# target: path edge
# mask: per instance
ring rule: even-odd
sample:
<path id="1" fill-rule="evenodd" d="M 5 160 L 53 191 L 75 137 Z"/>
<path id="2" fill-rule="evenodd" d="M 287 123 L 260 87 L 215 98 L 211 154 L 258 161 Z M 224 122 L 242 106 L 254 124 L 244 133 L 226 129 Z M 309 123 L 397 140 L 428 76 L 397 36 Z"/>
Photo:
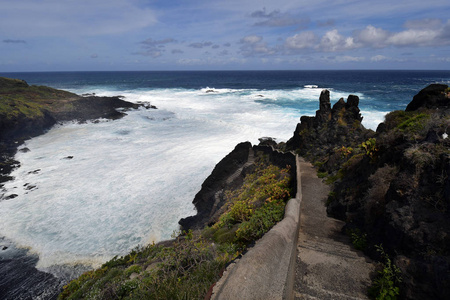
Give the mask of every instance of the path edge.
<path id="1" fill-rule="evenodd" d="M 301 186 L 300 157 L 296 154 L 296 165 L 297 193 L 295 197 L 289 200 L 286 206 L 284 218 L 268 232 L 241 258 L 228 266 L 222 277 L 216 284 L 213 290 L 211 299 L 281 299 L 294 299 L 294 294 L 295 272 L 297 252 L 297 244 L 299 232 L 300 220 L 300 212 L 302 196 Z"/>

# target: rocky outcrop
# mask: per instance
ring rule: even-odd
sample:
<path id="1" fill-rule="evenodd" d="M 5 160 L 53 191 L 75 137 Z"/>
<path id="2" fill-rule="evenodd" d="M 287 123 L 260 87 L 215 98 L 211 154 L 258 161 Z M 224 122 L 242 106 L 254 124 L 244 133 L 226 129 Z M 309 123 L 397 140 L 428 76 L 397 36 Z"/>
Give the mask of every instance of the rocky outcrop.
<path id="1" fill-rule="evenodd" d="M 216 209 L 220 208 L 223 204 L 225 200 L 223 198 L 223 191 L 226 186 L 238 186 L 242 181 L 241 173 L 246 163 L 248 162 L 252 147 L 250 142 L 245 142 L 237 145 L 231 153 L 230 153 L 217 164 L 210 175 L 208 177 L 203 183 L 201 189 L 196 195 L 193 202 L 197 211 L 196 215 L 181 219 L 179 223 L 184 230 L 202 228 L 209 223 L 209 219 Z"/>
<path id="2" fill-rule="evenodd" d="M 295 167 L 296 165 L 295 156 L 291 153 L 284 153 L 276 150 L 271 146 L 265 145 L 265 139 L 260 145 L 252 146 L 250 142 L 244 142 L 237 145 L 232 152 L 231 152 L 216 165 L 211 174 L 203 183 L 201 189 L 196 195 L 193 202 L 197 211 L 196 215 L 181 219 L 179 222 L 183 230 L 194 229 L 201 229 L 218 221 L 218 216 L 220 216 L 221 209 L 226 202 L 225 195 L 225 191 L 237 188 L 242 185 L 245 175 L 252 171 L 254 167 L 255 158 L 263 156 L 273 164 L 281 168 L 286 168 L 287 165 L 291 166 L 291 187 L 294 195 L 296 191 Z"/>
<path id="3" fill-rule="evenodd" d="M 335 154 L 334 148 L 343 146 L 347 147 L 351 147 L 361 143 L 374 134 L 372 131 L 367 129 L 361 124 L 362 118 L 359 107 L 359 97 L 354 95 L 350 95 L 345 103 L 343 98 L 339 99 L 331 108 L 330 97 L 330 92 L 327 90 L 322 90 L 319 100 L 319 109 L 314 117 L 306 116 L 302 116 L 294 132 L 293 136 L 287 143 L 287 149 L 296 151 L 302 156 L 314 161 L 321 160 L 325 163 L 326 161 L 331 160 L 330 165 L 334 165 L 339 160 L 332 156 Z"/>
<path id="4" fill-rule="evenodd" d="M 436 108 L 445 109 L 450 107 L 450 103 L 448 100 L 448 95 L 450 92 L 447 85 L 441 84 L 432 84 L 420 91 L 406 107 L 405 111 L 414 111 L 423 108 L 429 109 Z"/>
<path id="5" fill-rule="evenodd" d="M 57 121 L 65 121 L 76 120 L 82 122 L 89 120 L 104 118 L 107 119 L 117 119 L 126 115 L 124 111 L 119 111 L 116 109 L 137 109 L 145 104 L 136 104 L 123 100 L 119 97 L 106 97 L 90 96 L 88 97 L 83 97 L 73 102 L 73 109 L 62 111 L 53 112 L 52 114 Z"/>

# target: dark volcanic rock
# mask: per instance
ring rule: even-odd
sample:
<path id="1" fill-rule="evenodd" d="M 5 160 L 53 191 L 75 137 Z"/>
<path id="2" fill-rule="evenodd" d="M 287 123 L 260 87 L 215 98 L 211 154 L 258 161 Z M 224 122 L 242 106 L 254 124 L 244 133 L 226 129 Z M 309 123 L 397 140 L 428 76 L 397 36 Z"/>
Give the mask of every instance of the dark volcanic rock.
<path id="1" fill-rule="evenodd" d="M 120 99 L 120 97 L 104 97 L 88 96 L 90 97 L 85 97 L 73 102 L 74 108 L 73 110 L 53 113 L 57 121 L 64 121 L 77 120 L 81 122 L 100 118 L 113 119 L 117 119 L 123 117 L 125 113 L 117 111 L 118 108 L 132 108 L 136 109 L 143 105 L 133 103 Z"/>
<path id="2" fill-rule="evenodd" d="M 330 92 L 327 90 L 323 90 L 320 96 L 319 110 L 316 113 L 315 117 L 302 116 L 294 132 L 293 136 L 287 143 L 287 149 L 296 151 L 305 157 L 314 161 L 319 159 L 323 163 L 330 159 L 335 160 L 335 159 L 330 151 L 336 147 L 352 147 L 363 142 L 373 135 L 373 132 L 364 128 L 361 123 L 362 119 L 359 107 L 359 98 L 354 95 L 350 95 L 346 102 L 341 98 L 331 108 L 330 97 Z M 326 170 L 330 172 L 338 170 L 340 166 L 330 162 L 329 166 L 334 165 L 334 169 Z"/>
<path id="3" fill-rule="evenodd" d="M 179 223 L 184 230 L 191 229 L 203 228 L 208 221 L 213 212 L 214 205 L 218 205 L 217 201 L 224 200 L 217 194 L 234 181 L 231 177 L 239 171 L 247 163 L 252 146 L 250 142 L 245 142 L 237 145 L 234 150 L 230 153 L 217 164 L 209 177 L 203 183 L 200 191 L 196 195 L 193 201 L 197 211 L 196 215 L 181 219 Z"/>
<path id="4" fill-rule="evenodd" d="M 193 202 L 197 211 L 197 215 L 181 219 L 179 222 L 183 230 L 194 229 L 201 229 L 206 225 L 217 222 L 220 211 L 226 201 L 224 193 L 225 190 L 235 189 L 241 186 L 246 175 L 254 166 L 255 159 L 262 156 L 268 159 L 270 163 L 284 169 L 289 165 L 291 174 L 291 189 L 295 196 L 296 190 L 296 162 L 295 155 L 290 152 L 281 152 L 276 150 L 271 146 L 265 145 L 266 139 L 263 139 L 260 145 L 253 146 L 248 142 L 238 144 L 232 152 L 230 153 L 217 164 L 211 174 L 202 185 L 202 187 L 195 197 Z"/>
<path id="5" fill-rule="evenodd" d="M 448 96 L 449 91 L 447 85 L 439 84 L 432 84 L 420 91 L 407 106 L 405 111 L 412 111 L 417 110 L 420 108 L 425 108 L 429 109 L 436 108 L 450 108 L 450 100 Z"/>
<path id="6" fill-rule="evenodd" d="M 17 248 L 11 243 L 3 238 L 0 238 L 3 248 L 0 257 L 0 299 L 10 300 L 21 299 L 57 299 L 58 295 L 62 290 L 63 285 L 68 282 L 55 277 L 51 274 L 40 271 L 35 268 L 38 259 L 37 255 L 30 254 L 27 250 Z"/>
<path id="7" fill-rule="evenodd" d="M 30 118 L 23 114 L 20 114 L 16 117 L 12 119 L 7 120 L 3 118 L 0 119 L 0 141 L 6 141 L 11 140 L 22 141 L 29 138 L 42 134 L 48 129 L 56 123 L 55 119 L 48 111 L 44 111 L 42 117 L 36 118 Z"/>

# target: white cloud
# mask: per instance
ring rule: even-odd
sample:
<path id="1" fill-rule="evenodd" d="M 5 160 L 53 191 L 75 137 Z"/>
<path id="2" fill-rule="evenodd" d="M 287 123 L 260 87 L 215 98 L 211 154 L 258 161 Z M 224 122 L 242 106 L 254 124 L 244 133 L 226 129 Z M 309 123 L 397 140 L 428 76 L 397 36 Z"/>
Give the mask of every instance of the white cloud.
<path id="1" fill-rule="evenodd" d="M 332 52 L 346 50 L 350 50 L 356 48 L 357 46 L 354 42 L 354 41 L 353 37 L 345 37 L 339 34 L 338 30 L 334 29 L 325 33 L 325 34 L 322 38 L 320 44 L 318 45 L 318 49 L 328 52 Z"/>
<path id="2" fill-rule="evenodd" d="M 240 46 L 241 54 L 245 56 L 262 55 L 271 55 L 276 53 L 275 49 L 269 47 L 266 42 L 261 41 L 264 39 L 260 36 L 252 35 L 244 37 L 240 40 L 241 48 Z"/>
<path id="3" fill-rule="evenodd" d="M 365 61 L 365 59 L 364 57 L 360 57 L 350 56 L 345 55 L 343 56 L 338 56 L 333 59 L 336 62 L 342 63 L 349 62 L 360 62 Z"/>
<path id="4" fill-rule="evenodd" d="M 412 29 L 393 34 L 387 38 L 386 42 L 388 45 L 399 46 L 431 46 L 436 45 L 437 38 L 440 32 L 435 30 L 423 30 Z"/>
<path id="5" fill-rule="evenodd" d="M 315 46 L 317 42 L 317 37 L 313 32 L 309 31 L 304 31 L 302 32 L 297 34 L 293 36 L 286 39 L 285 46 L 286 48 L 295 50 L 311 48 Z"/>
<path id="6" fill-rule="evenodd" d="M 262 41 L 263 38 L 260 36 L 252 35 L 244 37 L 240 41 L 240 43 L 247 44 L 254 44 L 259 42 Z"/>
<path id="7" fill-rule="evenodd" d="M 371 46 L 377 48 L 381 48 L 386 46 L 386 41 L 390 34 L 389 32 L 380 28 L 377 28 L 371 25 L 368 25 L 365 29 L 358 31 L 355 32 L 355 38 L 357 42 L 367 46 Z"/>
<path id="8" fill-rule="evenodd" d="M 374 62 L 378 62 L 387 60 L 389 59 L 385 56 L 381 55 L 374 55 L 376 56 L 372 56 L 370 59 L 370 61 Z"/>
<path id="9" fill-rule="evenodd" d="M 286 38 L 284 45 L 284 49 L 291 54 L 306 49 L 327 52 L 337 52 L 363 48 L 372 48 L 377 49 L 389 47 L 430 47 L 441 46 L 450 44 L 450 20 L 444 25 L 442 21 L 434 19 L 425 19 L 406 22 L 405 27 L 410 27 L 412 28 L 397 32 L 392 32 L 369 25 L 365 28 L 360 30 L 355 30 L 351 36 L 345 36 L 341 34 L 335 29 L 328 31 L 319 39 L 313 31 L 304 31 L 293 36 Z M 423 28 L 418 27 L 423 26 Z"/>

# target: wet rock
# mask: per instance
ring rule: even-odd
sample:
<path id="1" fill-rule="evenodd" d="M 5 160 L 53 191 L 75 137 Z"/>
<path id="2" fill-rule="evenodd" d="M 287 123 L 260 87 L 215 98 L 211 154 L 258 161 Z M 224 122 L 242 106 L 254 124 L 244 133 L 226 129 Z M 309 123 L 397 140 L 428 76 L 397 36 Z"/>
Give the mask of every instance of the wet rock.
<path id="1" fill-rule="evenodd" d="M 19 152 L 26 153 L 31 151 L 29 148 L 25 147 L 26 148 L 19 149 Z"/>

